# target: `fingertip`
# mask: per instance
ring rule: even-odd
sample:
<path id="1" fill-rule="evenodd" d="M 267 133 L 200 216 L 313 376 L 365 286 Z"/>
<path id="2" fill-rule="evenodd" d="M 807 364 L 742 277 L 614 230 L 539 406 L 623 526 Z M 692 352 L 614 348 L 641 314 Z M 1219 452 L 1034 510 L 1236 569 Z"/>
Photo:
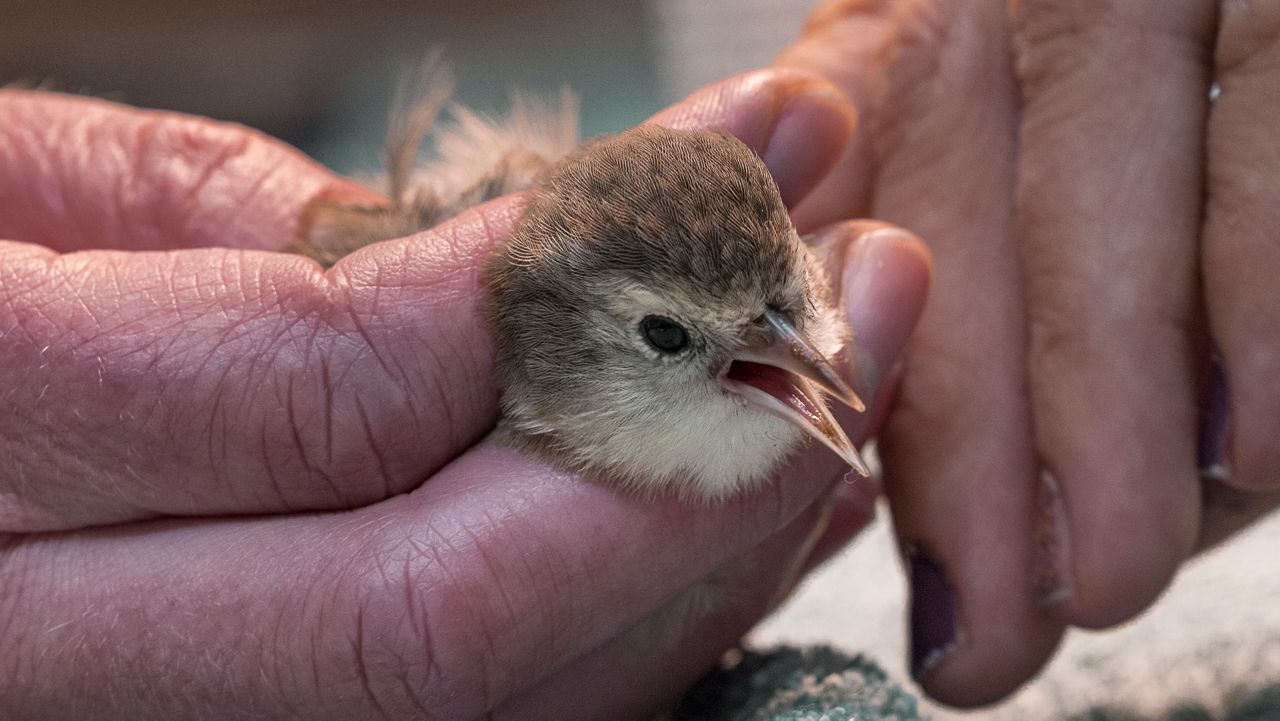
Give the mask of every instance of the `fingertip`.
<path id="1" fill-rule="evenodd" d="M 353 206 L 369 208 L 384 207 L 390 205 L 390 199 L 383 194 L 348 178 L 335 176 L 330 184 L 321 187 L 301 205 L 300 211 L 304 216 L 304 229 L 306 216 L 322 206 Z"/>
<path id="2" fill-rule="evenodd" d="M 952 706 L 967 708 L 991 704 L 1011 694 L 1042 668 L 1055 651 L 1063 632 L 1063 625 L 1042 613 L 1022 589 L 1023 575 L 1009 572 L 1012 563 L 972 571 L 973 560 L 944 557 L 951 565 L 936 561 L 915 546 L 908 546 L 906 558 L 911 588 L 911 674 L 930 696 Z M 964 571 L 967 563 L 970 572 L 952 579 L 953 564 Z"/>
<path id="3" fill-rule="evenodd" d="M 924 308 L 933 274 L 932 258 L 928 249 L 918 237 L 900 228 L 879 223 L 862 222 L 844 225 L 854 235 L 840 270 L 839 289 L 848 321 L 853 329 L 859 390 L 879 388 L 906 345 Z"/>
<path id="4" fill-rule="evenodd" d="M 761 156 L 778 186 L 784 202 L 789 208 L 797 205 L 832 169 L 853 133 L 856 122 L 856 115 L 852 105 L 833 87 L 822 81 L 787 98 L 763 150 Z"/>
<path id="5" fill-rule="evenodd" d="M 837 162 L 856 125 L 856 113 L 852 105 L 836 86 L 814 73 L 787 68 L 768 68 L 744 73 L 703 88 L 651 118 L 649 122 L 679 129 L 720 129 L 732 134 L 759 154 L 772 174 L 787 205 L 794 205 L 819 183 Z"/>
<path id="6" fill-rule="evenodd" d="M 252 128 L 168 111 L 140 109 L 103 100 L 50 92 L 11 90 L 0 96 L 0 229 L 0 235 L 36 243 L 61 251 L 92 249 L 159 250 L 204 247 L 279 249 L 295 237 L 307 203 L 325 195 L 339 202 L 377 202 L 378 196 L 337 175 L 297 150 Z"/>
<path id="7" fill-rule="evenodd" d="M 993 644 L 958 646 L 940 663 L 923 674 L 917 681 L 929 696 L 945 704 L 959 708 L 977 708 L 995 703 L 1011 695 L 1036 675 L 1056 651 L 1062 635 L 1059 631 L 1036 638 L 1012 640 L 998 648 Z"/>
<path id="8" fill-rule="evenodd" d="M 1060 621 L 1081 628 L 1104 629 L 1129 621 L 1150 606 L 1170 584 L 1182 563 L 1191 555 L 1197 538 L 1198 522 L 1185 524 L 1185 528 L 1159 522 L 1144 522 L 1140 519 L 1131 519 L 1121 522 L 1104 524 L 1106 528 L 1122 528 L 1119 538 L 1091 525 L 1076 532 L 1072 547 L 1071 578 L 1063 593 L 1056 595 L 1045 607 L 1047 614 Z"/>

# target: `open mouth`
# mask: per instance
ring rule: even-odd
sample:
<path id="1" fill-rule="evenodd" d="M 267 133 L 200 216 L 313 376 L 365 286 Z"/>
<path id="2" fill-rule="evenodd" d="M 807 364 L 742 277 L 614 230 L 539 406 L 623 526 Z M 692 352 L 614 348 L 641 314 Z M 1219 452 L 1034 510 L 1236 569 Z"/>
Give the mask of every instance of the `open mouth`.
<path id="1" fill-rule="evenodd" d="M 787 420 L 832 450 L 863 476 L 869 476 L 869 470 L 827 406 L 823 394 L 830 395 L 859 411 L 864 409 L 862 402 L 840 377 L 829 360 L 815 349 L 812 343 L 782 315 L 770 310 L 765 313 L 762 339 L 737 353 L 721 379 L 725 387 L 756 407 Z"/>

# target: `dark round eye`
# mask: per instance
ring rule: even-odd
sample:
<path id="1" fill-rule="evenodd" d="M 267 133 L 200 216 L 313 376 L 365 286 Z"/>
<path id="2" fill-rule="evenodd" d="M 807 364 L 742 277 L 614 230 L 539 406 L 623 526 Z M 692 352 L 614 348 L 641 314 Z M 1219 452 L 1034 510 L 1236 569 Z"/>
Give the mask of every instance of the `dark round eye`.
<path id="1" fill-rule="evenodd" d="M 640 328 L 647 341 L 655 348 L 664 353 L 673 354 L 679 352 L 688 345 L 688 335 L 685 329 L 673 320 L 660 316 L 652 315 L 646 317 L 641 321 Z"/>

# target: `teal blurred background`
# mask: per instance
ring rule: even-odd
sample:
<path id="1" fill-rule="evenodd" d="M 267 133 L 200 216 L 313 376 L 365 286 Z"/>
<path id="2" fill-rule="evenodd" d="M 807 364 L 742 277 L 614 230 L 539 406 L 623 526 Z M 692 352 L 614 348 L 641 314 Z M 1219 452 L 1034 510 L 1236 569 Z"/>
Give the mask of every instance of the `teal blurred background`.
<path id="1" fill-rule="evenodd" d="M 484 111 L 502 112 L 512 89 L 553 95 L 566 84 L 581 96 L 585 135 L 627 128 L 698 86 L 735 72 L 765 64 L 799 29 L 813 0 L 564 0 L 526 1 L 476 0 L 409 3 L 378 0 L 367 2 L 236 0 L 199 4 L 157 0 L 119 0 L 110 4 L 71 0 L 7 0 L 0 32 L 0 83 L 15 81 L 101 96 L 141 106 L 173 109 L 244 123 L 282 138 L 342 172 L 375 170 L 392 89 L 403 72 L 432 48 L 442 48 L 459 81 L 458 100 Z"/>

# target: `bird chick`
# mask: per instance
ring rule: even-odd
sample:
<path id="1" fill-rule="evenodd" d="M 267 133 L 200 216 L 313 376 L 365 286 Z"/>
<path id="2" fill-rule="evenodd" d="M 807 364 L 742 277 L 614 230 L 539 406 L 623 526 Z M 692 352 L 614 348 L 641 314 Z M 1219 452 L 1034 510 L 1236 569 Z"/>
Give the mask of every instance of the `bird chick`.
<path id="1" fill-rule="evenodd" d="M 555 166 L 532 190 L 521 222 L 488 264 L 490 314 L 497 341 L 497 381 L 502 390 L 502 435 L 510 442 L 576 471 L 647 491 L 666 489 L 697 497 L 725 497 L 765 479 L 808 438 L 819 440 L 865 475 L 861 459 L 823 401 L 819 389 L 861 411 L 862 404 L 831 364 L 849 336 L 820 264 L 797 235 L 775 184 L 760 158 L 736 138 L 718 131 L 682 131 L 647 125 L 584 145 Z"/>
<path id="2" fill-rule="evenodd" d="M 447 73 L 432 59 L 418 84 L 417 100 L 393 112 L 386 153 L 390 207 L 319 205 L 293 249 L 328 264 L 368 242 L 412 234 L 493 196 L 532 187 L 522 221 L 488 263 L 489 314 L 497 345 L 496 378 L 502 397 L 501 439 L 573 471 L 648 492 L 666 490 L 701 499 L 728 496 L 770 477 L 784 460 L 811 438 L 823 443 L 864 475 L 867 469 L 823 400 L 823 392 L 861 411 L 863 406 L 830 361 L 850 339 L 819 262 L 797 235 L 771 175 L 758 156 L 730 134 L 716 131 L 682 131 L 647 125 L 575 149 L 576 109 L 567 94 L 558 108 L 519 100 L 511 117 L 499 122 L 456 108 L 453 127 L 432 128 L 451 86 Z M 439 160 L 415 172 L 412 161 L 426 135 L 434 132 Z"/>

